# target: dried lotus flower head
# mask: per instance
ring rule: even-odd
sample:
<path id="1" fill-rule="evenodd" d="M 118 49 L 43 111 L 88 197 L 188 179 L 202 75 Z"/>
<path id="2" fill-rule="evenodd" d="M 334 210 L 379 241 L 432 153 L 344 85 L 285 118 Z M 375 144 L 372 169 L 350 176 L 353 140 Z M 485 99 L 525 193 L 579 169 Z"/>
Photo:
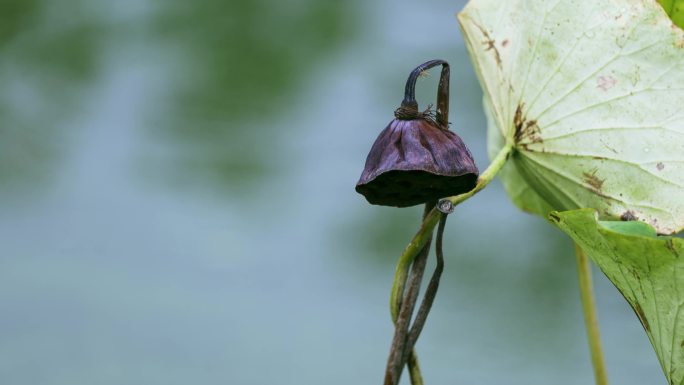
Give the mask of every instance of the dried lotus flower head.
<path id="1" fill-rule="evenodd" d="M 461 194 L 474 188 L 478 177 L 478 170 L 468 149 L 458 135 L 448 129 L 449 76 L 450 72 L 448 63 L 441 60 L 431 60 L 413 70 L 407 81 L 404 100 L 401 105 L 395 112 L 395 119 L 381 132 L 373 145 L 367 158 L 364 170 L 356 186 L 356 191 L 365 196 L 370 204 L 400 207 L 407 207 L 436 200 L 440 198 Z M 438 90 L 436 114 L 428 110 L 420 113 L 415 97 L 415 87 L 417 79 L 424 71 L 441 64 L 442 70 Z"/>

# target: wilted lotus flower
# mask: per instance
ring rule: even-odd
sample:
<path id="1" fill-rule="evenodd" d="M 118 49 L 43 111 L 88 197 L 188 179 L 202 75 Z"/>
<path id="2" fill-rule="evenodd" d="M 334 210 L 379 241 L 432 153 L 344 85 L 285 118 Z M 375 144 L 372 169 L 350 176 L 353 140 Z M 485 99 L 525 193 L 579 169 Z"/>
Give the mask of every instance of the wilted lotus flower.
<path id="1" fill-rule="evenodd" d="M 466 192 L 475 187 L 478 175 L 478 170 L 469 151 L 459 136 L 448 130 L 449 77 L 450 73 L 448 63 L 441 60 L 432 60 L 417 67 L 410 75 L 407 81 L 404 100 L 401 105 L 395 112 L 395 118 L 378 136 L 367 158 L 364 170 L 355 190 L 365 196 L 369 203 L 373 204 L 400 207 L 407 207 Z M 443 66 L 439 85 L 436 114 L 432 114 L 429 109 L 424 112 L 419 112 L 415 96 L 416 81 L 420 74 L 437 65 Z"/>

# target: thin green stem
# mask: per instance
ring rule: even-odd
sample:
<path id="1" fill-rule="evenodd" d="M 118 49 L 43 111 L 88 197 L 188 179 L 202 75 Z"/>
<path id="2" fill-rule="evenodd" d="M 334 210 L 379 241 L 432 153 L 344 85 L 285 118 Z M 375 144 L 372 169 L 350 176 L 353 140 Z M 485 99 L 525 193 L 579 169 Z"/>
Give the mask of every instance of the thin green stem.
<path id="1" fill-rule="evenodd" d="M 398 385 L 403 369 L 406 364 L 408 357 L 412 355 L 417 358 L 415 351 L 407 346 L 410 322 L 419 292 L 429 252 L 429 244 L 427 244 L 422 252 L 416 257 L 411 269 L 411 274 L 408 280 L 408 285 L 406 294 L 403 300 L 397 321 L 395 325 L 395 332 L 390 351 L 384 385 Z"/>
<path id="2" fill-rule="evenodd" d="M 444 268 L 444 259 L 442 246 L 443 242 L 443 234 L 447 218 L 447 214 L 442 214 L 439 224 L 436 237 L 435 248 L 437 261 L 435 269 L 426 290 L 424 298 L 420 306 L 410 330 L 405 350 L 413 350 L 427 319 L 429 313 L 434 302 L 439 285 L 440 278 Z"/>
<path id="3" fill-rule="evenodd" d="M 424 385 L 423 379 L 419 363 L 417 354 L 415 350 L 416 349 L 412 349 L 409 356 L 408 362 L 408 366 L 411 384 L 414 385 Z"/>
<path id="4" fill-rule="evenodd" d="M 608 385 L 606 370 L 602 349 L 596 307 L 593 292 L 591 269 L 588 257 L 579 245 L 575 244 L 580 293 L 591 356 L 596 385 Z"/>
<path id="5" fill-rule="evenodd" d="M 417 233 L 404 251 L 400 258 L 396 269 L 390 297 L 390 305 L 392 320 L 396 324 L 401 306 L 401 303 L 410 267 L 416 256 L 431 239 L 433 230 L 439 219 L 439 213 L 436 209 L 432 209 L 426 215 L 423 220 L 421 227 Z"/>
<path id="6" fill-rule="evenodd" d="M 410 267 L 416 257 L 431 239 L 433 230 L 441 218 L 441 212 L 435 208 L 425 214 L 420 228 L 402 254 L 396 267 L 394 279 L 390 296 L 390 309 L 392 321 L 396 325 L 399 315 L 406 283 Z M 489 184 L 503 167 L 513 151 L 513 143 L 507 143 L 492 161 L 488 168 L 481 174 L 475 187 L 469 192 L 448 198 L 452 203 L 454 207 L 464 201 L 470 198 Z M 408 367 L 412 385 L 424 385 L 418 359 L 415 349 L 411 349 L 408 359 Z"/>
<path id="7" fill-rule="evenodd" d="M 411 382 L 412 385 L 422 385 L 424 384 L 418 359 L 414 346 L 421 332 L 435 297 L 439 284 L 440 277 L 443 271 L 444 263 L 442 248 L 443 233 L 446 221 L 446 214 L 442 214 L 438 227 L 436 245 L 437 265 L 426 291 L 425 297 L 420 307 L 410 331 L 405 349 L 410 351 L 407 361 Z"/>
<path id="8" fill-rule="evenodd" d="M 404 361 L 410 322 L 419 292 L 423 274 L 430 248 L 430 238 L 426 243 L 418 256 L 414 259 L 411 270 L 411 276 L 405 279 L 409 284 L 407 291 L 400 304 L 400 309 L 397 317 L 394 321 L 395 327 L 395 333 L 391 345 L 385 377 L 384 385 L 398 385 L 404 365 L 408 361 L 409 370 L 413 384 L 422 383 L 422 377 L 415 350 L 411 349 L 406 361 Z M 436 201 L 426 203 L 423 215 L 423 220 L 436 204 Z"/>
<path id="9" fill-rule="evenodd" d="M 425 217 L 418 232 L 413 238 L 404 251 L 400 258 L 395 271 L 395 275 L 390 296 L 390 308 L 392 321 L 396 322 L 401 306 L 401 302 L 410 266 L 416 256 L 431 237 L 432 233 L 442 214 L 434 207 Z M 469 192 L 448 198 L 452 203 L 454 207 L 471 197 L 488 185 L 495 177 L 505 164 L 513 149 L 512 143 L 507 143 L 492 161 L 488 168 L 481 174 L 475 187 Z"/>

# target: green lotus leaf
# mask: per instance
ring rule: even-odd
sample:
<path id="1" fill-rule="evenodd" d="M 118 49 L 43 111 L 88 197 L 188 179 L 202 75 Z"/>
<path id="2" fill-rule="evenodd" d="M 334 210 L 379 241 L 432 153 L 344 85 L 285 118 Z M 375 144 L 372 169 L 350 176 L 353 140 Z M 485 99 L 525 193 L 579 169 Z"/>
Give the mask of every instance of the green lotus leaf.
<path id="1" fill-rule="evenodd" d="M 514 153 L 501 175 L 508 192 L 519 207 L 543 216 L 551 209 L 568 210 L 589 207 L 597 209 L 602 219 L 624 219 L 645 221 L 662 234 L 671 234 L 684 228 L 684 31 L 674 25 L 662 7 L 653 0 L 550 1 L 546 0 L 471 0 L 458 16 L 469 52 L 484 92 L 485 104 L 490 110 L 490 145 L 494 151 L 505 142 L 514 144 Z"/>
<path id="2" fill-rule="evenodd" d="M 684 28 L 684 0 L 658 0 L 658 1 L 675 24 L 681 28 Z"/>
<path id="3" fill-rule="evenodd" d="M 622 294 L 634 310 L 648 335 L 665 374 L 670 384 L 684 385 L 684 239 L 656 235 L 656 230 L 648 224 L 636 221 L 621 222 L 617 221 L 599 221 L 597 213 L 593 208 L 561 212 L 553 212 L 549 214 L 550 220 L 574 240 L 600 268 Z"/>

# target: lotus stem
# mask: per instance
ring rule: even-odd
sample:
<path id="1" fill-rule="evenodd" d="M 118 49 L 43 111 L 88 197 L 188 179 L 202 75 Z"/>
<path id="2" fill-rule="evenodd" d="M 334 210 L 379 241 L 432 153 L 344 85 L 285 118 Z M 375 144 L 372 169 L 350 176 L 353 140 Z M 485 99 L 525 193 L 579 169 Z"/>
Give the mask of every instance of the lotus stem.
<path id="1" fill-rule="evenodd" d="M 403 365 L 399 368 L 399 375 L 394 375 L 396 369 L 392 364 L 397 354 L 405 350 L 410 351 L 407 361 L 412 385 L 422 385 L 423 381 L 416 352 L 413 348 L 406 349 L 406 333 L 397 337 L 397 331 L 404 333 L 404 328 L 408 328 L 408 323 L 415 304 L 415 299 L 411 307 L 411 314 L 406 321 L 401 313 L 404 294 L 410 266 L 418 256 L 427 255 L 433 231 L 438 222 L 445 216 L 437 207 L 426 205 L 422 225 L 402 254 L 397 265 L 390 295 L 390 311 L 392 320 L 395 325 L 395 335 L 390 353 L 385 379 L 385 385 L 394 385 L 398 383 Z M 492 161 L 489 166 L 480 176 L 475 187 L 470 192 L 447 198 L 452 204 L 452 208 L 473 196 L 489 184 L 503 167 L 513 151 L 513 143 L 507 143 Z M 438 270 L 428 286 L 428 292 L 434 286 L 433 290 L 436 292 L 440 271 L 439 257 L 443 257 L 438 249 Z M 413 343 L 420 332 L 419 328 L 415 328 Z M 439 239 L 441 247 L 441 234 Z M 402 324 L 398 325 L 400 318 Z M 408 292 L 405 297 L 409 298 Z M 403 346 L 395 346 L 399 344 Z"/>
<path id="2" fill-rule="evenodd" d="M 575 244 L 575 248 L 581 300 L 593 368 L 596 385 L 608 385 L 605 362 L 603 355 L 596 307 L 594 297 L 591 269 L 588 257 L 579 245 Z"/>

